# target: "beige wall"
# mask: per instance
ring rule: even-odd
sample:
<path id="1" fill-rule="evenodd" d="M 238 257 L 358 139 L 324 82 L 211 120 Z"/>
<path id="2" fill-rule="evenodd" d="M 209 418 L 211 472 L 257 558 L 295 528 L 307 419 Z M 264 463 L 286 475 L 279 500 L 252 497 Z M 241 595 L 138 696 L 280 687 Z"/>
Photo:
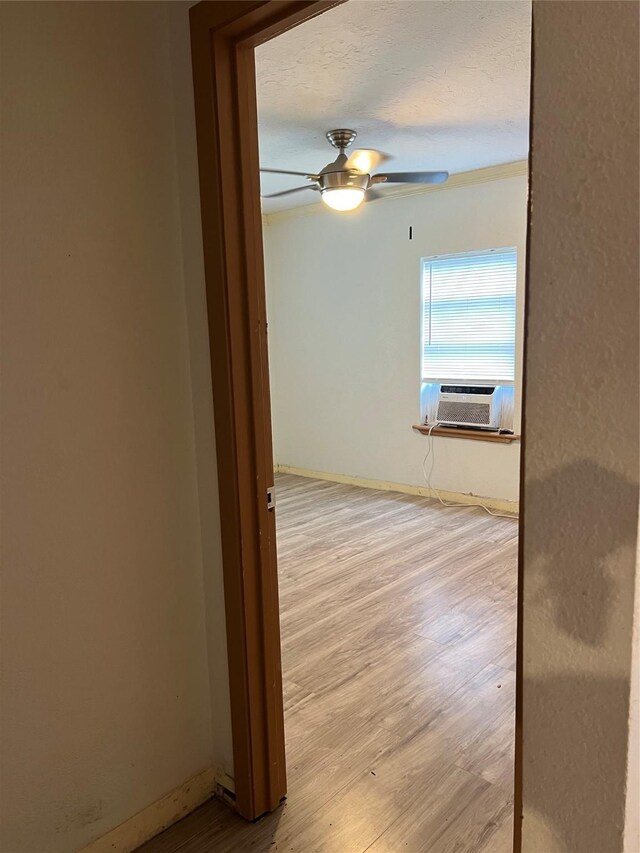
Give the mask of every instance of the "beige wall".
<path id="1" fill-rule="evenodd" d="M 231 771 L 228 701 L 209 373 L 208 369 L 186 8 L 152 3 L 2 3 L 2 128 L 3 444 L 2 781 L 3 824 L 0 848 L 8 853 L 70 851 L 101 835 L 199 771 L 213 765 Z"/>
<path id="2" fill-rule="evenodd" d="M 181 247 L 188 332 L 189 358 L 199 502 L 199 517 L 202 553 L 213 738 L 213 765 L 233 778 L 233 761 L 223 582 L 215 437 L 202 239 L 188 8 L 194 4 L 193 0 L 167 3 L 168 15 L 172 82 Z"/>
<path id="3" fill-rule="evenodd" d="M 631 636 L 637 528 L 638 428 L 638 5 L 612 2 L 535 2 L 532 138 L 532 192 L 524 464 L 524 852 L 615 853 L 622 850 L 631 658 Z"/>

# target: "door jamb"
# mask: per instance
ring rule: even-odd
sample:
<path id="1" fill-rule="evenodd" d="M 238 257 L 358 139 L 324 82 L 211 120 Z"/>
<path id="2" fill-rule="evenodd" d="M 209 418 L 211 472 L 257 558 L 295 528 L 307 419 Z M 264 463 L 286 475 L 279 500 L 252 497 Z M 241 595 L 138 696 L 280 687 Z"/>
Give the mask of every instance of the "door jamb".
<path id="1" fill-rule="evenodd" d="M 204 0 L 190 9 L 190 22 L 207 308 L 216 434 L 233 746 L 236 810 L 250 821 L 276 808 L 286 793 L 286 779 L 279 615 L 274 513 L 267 508 L 267 489 L 273 484 L 273 471 L 259 171 L 254 47 L 345 0 L 222 0 Z"/>

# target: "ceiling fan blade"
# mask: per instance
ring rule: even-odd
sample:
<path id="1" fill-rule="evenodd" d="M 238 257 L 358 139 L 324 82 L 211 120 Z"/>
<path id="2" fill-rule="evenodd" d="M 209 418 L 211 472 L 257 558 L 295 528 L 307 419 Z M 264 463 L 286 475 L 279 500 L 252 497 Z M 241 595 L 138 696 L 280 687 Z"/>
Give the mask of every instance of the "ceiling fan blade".
<path id="1" fill-rule="evenodd" d="M 280 174 L 300 176 L 307 177 L 311 179 L 316 179 L 318 176 L 312 173 L 274 169 L 260 167 L 260 171 L 265 173 Z"/>
<path id="2" fill-rule="evenodd" d="M 437 172 L 405 172 L 387 173 L 374 175 L 371 179 L 372 183 L 405 183 L 428 184 L 438 184 L 443 183 L 449 178 L 449 173 L 445 171 Z"/>
<path id="3" fill-rule="evenodd" d="M 298 187 L 283 191 L 261 196 L 263 198 L 274 198 L 284 196 L 304 190 L 315 190 L 318 188 L 314 185 L 311 184 Z"/>
<path id="4" fill-rule="evenodd" d="M 348 158 L 346 165 L 347 168 L 354 169 L 364 173 L 369 174 L 382 163 L 390 159 L 390 155 L 383 152 L 371 149 L 357 149 L 352 152 Z"/>

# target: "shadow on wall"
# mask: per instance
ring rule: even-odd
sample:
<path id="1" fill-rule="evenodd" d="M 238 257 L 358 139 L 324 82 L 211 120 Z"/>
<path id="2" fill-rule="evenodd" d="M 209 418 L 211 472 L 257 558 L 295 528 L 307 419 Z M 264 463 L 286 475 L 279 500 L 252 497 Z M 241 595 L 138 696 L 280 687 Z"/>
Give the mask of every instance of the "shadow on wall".
<path id="1" fill-rule="evenodd" d="M 553 833 L 560 850 L 576 853 L 611 853 L 622 850 L 623 840 L 629 694 L 629 673 L 637 527 L 638 485 L 588 459 L 559 468 L 545 479 L 526 481 L 524 613 L 529 610 L 524 646 L 524 709 L 525 763 L 536 772 L 525 771 L 525 778 L 540 780 L 535 787 L 524 785 L 524 813 L 539 816 Z M 531 647 L 536 649 L 536 659 L 558 660 L 557 673 L 547 678 L 526 670 Z"/>
<path id="2" fill-rule="evenodd" d="M 555 624 L 566 635 L 588 646 L 599 647 L 605 642 L 610 620 L 622 614 L 613 614 L 617 584 L 628 582 L 631 595 L 628 616 L 631 625 L 634 571 L 634 565 L 628 565 L 629 577 L 616 579 L 607 571 L 606 558 L 623 545 L 635 548 L 637 529 L 638 485 L 589 460 L 584 460 L 562 467 L 543 480 L 528 481 L 526 485 L 526 513 L 536 526 L 543 523 L 542 536 L 536 535 L 535 551 L 531 554 L 542 574 L 535 584 L 543 587 L 553 611 Z"/>

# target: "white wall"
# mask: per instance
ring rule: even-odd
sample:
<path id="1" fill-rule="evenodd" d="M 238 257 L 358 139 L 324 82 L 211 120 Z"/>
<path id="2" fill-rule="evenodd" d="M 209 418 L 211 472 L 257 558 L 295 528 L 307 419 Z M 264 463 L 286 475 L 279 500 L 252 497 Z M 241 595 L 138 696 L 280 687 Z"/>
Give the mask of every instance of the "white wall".
<path id="1" fill-rule="evenodd" d="M 150 3 L 2 3 L 2 173 L 3 397 L 2 826 L 0 848 L 8 853 L 72 851 L 100 836 L 204 768 L 216 765 L 231 772 L 228 695 L 217 507 L 190 76 L 187 6 Z"/>
<path id="2" fill-rule="evenodd" d="M 422 464 L 429 440 L 410 429 L 420 419 L 420 258 L 425 256 L 508 246 L 518 247 L 519 322 L 517 351 L 521 354 L 527 202 L 527 177 L 523 175 L 378 201 L 347 215 L 332 213 L 318 205 L 267 217 L 265 231 L 275 454 L 277 464 L 424 487 Z M 503 445 L 434 437 L 436 459 L 431 485 L 440 489 L 510 500 L 518 499 L 519 444 Z M 522 360 L 518 357 L 516 403 L 519 410 Z M 408 239 L 409 226 L 413 226 L 413 241 Z"/>

